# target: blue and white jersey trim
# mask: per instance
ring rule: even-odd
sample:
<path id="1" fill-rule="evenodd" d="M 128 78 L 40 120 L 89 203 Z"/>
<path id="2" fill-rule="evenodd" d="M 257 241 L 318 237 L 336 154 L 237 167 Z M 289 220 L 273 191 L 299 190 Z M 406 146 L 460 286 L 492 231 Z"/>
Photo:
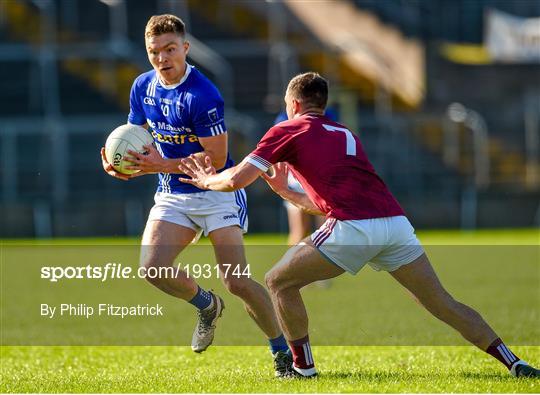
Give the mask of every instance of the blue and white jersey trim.
<path id="1" fill-rule="evenodd" d="M 158 81 L 157 77 L 155 77 L 148 85 L 146 92 L 146 95 L 151 97 L 155 97 L 156 89 L 156 88 Z"/>
<path id="2" fill-rule="evenodd" d="M 219 124 L 219 125 L 211 127 L 211 132 L 212 136 L 214 136 L 225 133 L 225 131 L 222 125 L 223 124 Z"/>
<path id="3" fill-rule="evenodd" d="M 171 193 L 170 183 L 171 175 L 172 174 L 166 173 L 160 173 L 160 180 L 161 192 L 167 193 Z M 165 156 L 161 147 L 160 144 L 156 144 L 156 147 L 158 151 L 162 157 L 166 157 Z"/>

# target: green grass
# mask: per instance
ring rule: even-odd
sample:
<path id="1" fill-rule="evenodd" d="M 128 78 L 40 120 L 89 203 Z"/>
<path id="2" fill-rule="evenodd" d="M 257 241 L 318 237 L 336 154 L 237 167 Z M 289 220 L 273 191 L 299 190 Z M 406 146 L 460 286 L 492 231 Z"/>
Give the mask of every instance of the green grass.
<path id="1" fill-rule="evenodd" d="M 528 228 L 523 229 L 495 229 L 474 231 L 438 230 L 420 231 L 416 232 L 423 244 L 432 244 L 439 245 L 452 244 L 499 245 L 540 245 L 540 229 Z M 23 244 L 30 245 L 67 244 L 77 245 L 84 244 L 115 245 L 129 245 L 138 244 L 140 239 L 127 237 L 101 238 L 77 238 L 35 239 L 0 239 L 0 245 L 19 245 Z M 245 244 L 282 244 L 286 243 L 287 237 L 283 234 L 248 234 L 245 238 Z M 198 244 L 210 244 L 207 238 L 202 238 Z"/>
<path id="2" fill-rule="evenodd" d="M 274 378 L 267 349 L 263 347 L 214 347 L 197 356 L 186 347 L 2 347 L 2 392 L 39 392 L 86 393 L 90 392 L 167 393 L 187 392 L 192 393 L 214 392 L 226 393 L 361 392 L 409 393 L 414 392 L 517 393 L 537 393 L 540 389 L 540 380 L 514 379 L 497 363 L 484 354 L 469 347 L 314 347 L 314 355 L 320 369 L 320 377 L 314 380 L 279 380 Z M 538 347 L 515 347 L 516 353 L 530 359 L 538 358 Z"/>
<path id="3" fill-rule="evenodd" d="M 463 342 L 459 336 L 418 307 L 388 275 L 365 268 L 356 276 L 344 275 L 334 281 L 329 289 L 309 287 L 303 291 L 310 318 L 310 335 L 314 344 L 314 355 L 321 377 L 310 381 L 284 381 L 274 379 L 269 353 L 257 328 L 248 318 L 239 301 L 225 292 L 218 280 L 200 280 L 202 286 L 215 288 L 225 299 L 227 309 L 218 329 L 215 345 L 202 355 L 193 354 L 188 347 L 195 318 L 191 307 L 165 295 L 139 280 L 101 283 L 68 281 L 53 284 L 38 278 L 41 265 L 70 265 L 102 264 L 108 259 L 133 263 L 138 254 L 137 239 L 65 239 L 61 240 L 5 240 L 1 242 L 1 325 L 0 392 L 249 392 L 415 392 L 540 393 L 540 380 L 515 379 L 495 360 Z M 538 261 L 539 230 L 503 230 L 475 232 L 432 231 L 419 233 L 444 284 L 459 299 L 477 308 L 521 358 L 540 365 L 540 273 Z M 167 312 L 163 319 L 77 319 L 69 317 L 53 320 L 40 317 L 38 306 L 40 302 L 53 303 L 70 302 L 161 303 Z M 247 238 L 247 255 L 255 278 L 260 280 L 283 252 L 285 238 L 281 235 L 257 235 Z M 182 262 L 213 262 L 211 247 L 204 243 L 181 254 Z"/>

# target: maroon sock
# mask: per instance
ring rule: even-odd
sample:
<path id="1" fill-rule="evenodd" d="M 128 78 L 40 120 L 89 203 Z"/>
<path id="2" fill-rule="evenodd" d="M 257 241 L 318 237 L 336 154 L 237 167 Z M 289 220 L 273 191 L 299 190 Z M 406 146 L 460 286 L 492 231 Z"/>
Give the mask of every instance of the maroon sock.
<path id="1" fill-rule="evenodd" d="M 510 370 L 514 363 L 520 360 L 520 358 L 513 354 L 505 345 L 499 337 L 487 348 L 486 352 L 491 355 L 502 363 Z"/>
<path id="2" fill-rule="evenodd" d="M 294 364 L 297 368 L 304 369 L 309 369 L 314 367 L 314 363 L 310 345 L 309 341 L 309 337 L 307 334 L 305 337 L 297 340 L 291 341 L 289 343 L 292 352 Z"/>

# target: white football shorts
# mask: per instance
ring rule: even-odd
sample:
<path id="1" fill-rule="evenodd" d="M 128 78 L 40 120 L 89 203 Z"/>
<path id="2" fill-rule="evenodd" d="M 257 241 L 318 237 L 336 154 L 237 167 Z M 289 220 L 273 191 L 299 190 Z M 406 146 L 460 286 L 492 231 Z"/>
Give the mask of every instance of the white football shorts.
<path id="1" fill-rule="evenodd" d="M 390 217 L 359 220 L 350 220 L 342 221 L 332 218 L 328 219 L 320 228 L 311 235 L 312 242 L 327 259 L 344 270 L 352 274 L 358 273 L 367 263 L 374 269 L 378 271 L 382 270 L 391 272 L 406 264 L 410 263 L 422 255 L 424 250 L 416 236 L 413 227 L 405 216 Z"/>
<path id="2" fill-rule="evenodd" d="M 208 191 L 193 193 L 177 194 L 157 192 L 154 197 L 155 203 L 150 212 L 148 217 L 148 221 L 159 220 L 169 222 L 190 228 L 199 233 L 204 232 L 205 237 L 214 230 L 230 226 L 239 226 L 245 234 L 248 228 L 247 207 L 247 199 L 245 191 L 242 189 L 234 192 L 228 192 Z M 194 241 L 198 239 L 199 234 Z"/>

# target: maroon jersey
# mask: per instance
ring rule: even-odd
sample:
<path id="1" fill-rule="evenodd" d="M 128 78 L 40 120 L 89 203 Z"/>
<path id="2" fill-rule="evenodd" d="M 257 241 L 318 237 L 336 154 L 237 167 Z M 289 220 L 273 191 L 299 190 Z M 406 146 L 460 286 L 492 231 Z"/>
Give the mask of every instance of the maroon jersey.
<path id="1" fill-rule="evenodd" d="M 403 211 L 382 180 L 375 172 L 364 151 L 360 140 L 345 127 L 321 115 L 307 114 L 292 120 L 282 122 L 271 128 L 260 141 L 255 150 L 247 157 L 250 163 L 265 171 L 273 164 L 280 162 L 286 162 L 291 170 L 315 205 L 328 216 L 340 220 L 356 220 L 404 215 Z"/>

